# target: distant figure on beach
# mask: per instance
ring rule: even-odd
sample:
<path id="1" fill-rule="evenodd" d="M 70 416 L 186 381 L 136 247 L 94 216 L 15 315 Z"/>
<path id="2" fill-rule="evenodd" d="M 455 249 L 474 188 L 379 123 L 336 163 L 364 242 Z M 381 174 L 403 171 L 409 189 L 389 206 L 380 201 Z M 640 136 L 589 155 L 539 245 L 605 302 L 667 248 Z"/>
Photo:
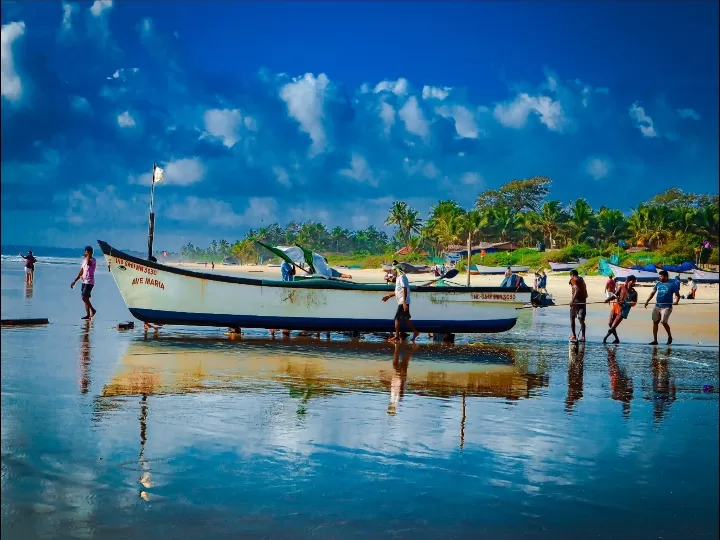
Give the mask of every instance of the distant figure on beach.
<path id="1" fill-rule="evenodd" d="M 95 316 L 97 312 L 90 301 L 91 295 L 95 282 L 94 276 L 97 263 L 93 255 L 93 248 L 90 246 L 86 246 L 80 272 L 71 284 L 71 289 L 74 287 L 78 280 L 82 280 L 81 291 L 81 297 L 85 305 L 86 312 L 86 316 L 80 319 L 87 320 Z"/>
<path id="2" fill-rule="evenodd" d="M 534 277 L 535 275 L 534 280 L 533 287 L 535 290 L 539 290 L 540 276 L 541 275 L 537 272 L 535 272 Z"/>
<path id="3" fill-rule="evenodd" d="M 211 264 L 211 270 L 214 270 L 215 264 L 214 266 L 214 261 L 212 261 Z"/>
<path id="4" fill-rule="evenodd" d="M 606 281 L 605 287 L 605 291 L 606 299 L 610 299 L 616 295 L 617 283 L 613 274 L 611 272 Z"/>
<path id="5" fill-rule="evenodd" d="M 28 251 L 27 257 L 21 254 L 18 255 L 25 259 L 25 271 L 26 281 L 25 281 L 27 285 L 32 285 L 34 281 L 34 265 L 37 260 L 33 255 L 32 251 Z"/>
<path id="6" fill-rule="evenodd" d="M 624 318 L 627 319 L 631 308 L 636 305 L 638 296 L 634 287 L 636 283 L 636 279 L 634 275 L 629 275 L 626 280 L 619 288 L 616 294 L 606 300 L 606 302 L 613 302 L 611 308 L 611 321 L 609 325 L 609 329 L 602 342 L 607 344 L 607 340 L 612 334 L 615 337 L 614 344 L 620 343 L 616 330 Z"/>
<path id="7" fill-rule="evenodd" d="M 399 270 L 399 263 L 393 260 L 393 273 L 396 279 L 394 294 L 390 294 L 383 297 L 381 301 L 385 302 L 393 296 L 395 296 L 398 304 L 397 310 L 395 316 L 395 336 L 390 340 L 396 342 L 401 342 L 402 340 L 400 329 L 400 321 L 406 321 L 408 326 L 413 332 L 412 340 L 414 343 L 419 333 L 411 321 L 410 306 L 410 293 L 409 282 L 406 275 Z"/>
<path id="8" fill-rule="evenodd" d="M 545 272 L 546 271 L 541 271 L 541 273 L 538 285 L 538 291 L 547 294 L 547 276 Z"/>
<path id="9" fill-rule="evenodd" d="M 667 345 L 672 344 L 672 337 L 670 327 L 668 322 L 674 305 L 678 304 L 680 299 L 679 290 L 677 283 L 668 279 L 668 272 L 664 270 L 659 271 L 660 281 L 656 283 L 651 294 L 645 303 L 645 309 L 657 292 L 656 305 L 652 312 L 653 330 L 653 341 L 648 344 L 653 345 L 658 345 L 657 338 L 659 324 L 662 324 L 668 336 Z M 673 305 L 673 296 L 677 297 Z"/>
<path id="10" fill-rule="evenodd" d="M 686 299 L 690 299 L 694 300 L 696 295 L 697 286 L 696 282 L 691 278 L 693 277 L 688 277 L 688 281 L 687 285 L 690 287 L 690 291 L 687 295 L 682 297 L 682 298 Z"/>
<path id="11" fill-rule="evenodd" d="M 576 329 L 575 318 L 579 319 L 580 323 L 580 342 L 586 342 L 586 326 L 585 322 L 586 316 L 586 302 L 588 295 L 586 285 L 582 277 L 579 276 L 577 270 L 573 269 L 570 273 L 571 278 L 569 283 L 572 290 L 572 295 L 570 303 L 570 314 L 572 335 L 570 337 L 570 341 L 578 341 L 576 333 Z"/>

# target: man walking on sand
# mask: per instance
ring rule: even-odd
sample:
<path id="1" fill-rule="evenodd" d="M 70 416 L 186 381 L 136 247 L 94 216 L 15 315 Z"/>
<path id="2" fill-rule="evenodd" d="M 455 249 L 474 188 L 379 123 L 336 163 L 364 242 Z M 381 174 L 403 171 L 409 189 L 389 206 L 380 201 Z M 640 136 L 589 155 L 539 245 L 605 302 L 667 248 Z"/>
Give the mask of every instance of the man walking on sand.
<path id="1" fill-rule="evenodd" d="M 668 336 L 667 345 L 672 344 L 672 337 L 670 327 L 668 323 L 669 317 L 672 312 L 673 300 L 673 296 L 677 297 L 673 305 L 678 305 L 680 299 L 679 288 L 675 281 L 669 281 L 667 271 L 663 270 L 659 271 L 660 281 L 656 283 L 651 294 L 645 303 L 645 309 L 657 292 L 656 305 L 652 312 L 653 330 L 653 341 L 648 344 L 653 345 L 658 345 L 657 337 L 659 324 L 662 324 Z"/>
<path id="2" fill-rule="evenodd" d="M 92 305 L 90 300 L 95 281 L 94 275 L 97 263 L 93 255 L 93 248 L 90 246 L 86 246 L 84 256 L 80 272 L 71 284 L 71 289 L 74 287 L 78 280 L 82 280 L 81 291 L 81 296 L 85 306 L 86 312 L 86 316 L 80 319 L 87 320 L 95 316 L 97 311 Z"/>
<path id="3" fill-rule="evenodd" d="M 580 342 L 586 342 L 586 327 L 585 323 L 586 313 L 586 302 L 588 295 L 586 285 L 582 277 L 579 276 L 578 271 L 573 269 L 570 273 L 571 278 L 569 283 L 572 289 L 572 295 L 570 303 L 570 314 L 572 335 L 569 341 L 574 342 L 578 341 L 576 334 L 576 329 L 575 318 L 579 319 L 580 323 Z"/>
<path id="4" fill-rule="evenodd" d="M 400 321 L 404 320 L 413 332 L 412 340 L 414 343 L 419 333 L 411 321 L 410 306 L 410 293 L 409 282 L 406 275 L 399 270 L 399 263 L 393 260 L 393 273 L 396 278 L 395 285 L 395 290 L 394 294 L 390 294 L 383 297 L 381 301 L 385 302 L 393 296 L 395 296 L 398 304 L 397 310 L 395 316 L 395 336 L 390 340 L 396 342 L 401 342 Z"/>

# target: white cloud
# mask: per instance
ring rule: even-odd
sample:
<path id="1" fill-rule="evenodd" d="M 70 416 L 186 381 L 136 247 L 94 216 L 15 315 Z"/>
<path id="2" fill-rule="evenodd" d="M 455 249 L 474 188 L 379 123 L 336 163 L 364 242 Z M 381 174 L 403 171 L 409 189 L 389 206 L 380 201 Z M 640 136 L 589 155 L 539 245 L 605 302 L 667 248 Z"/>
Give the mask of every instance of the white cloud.
<path id="1" fill-rule="evenodd" d="M 293 82 L 288 83 L 280 89 L 280 97 L 286 103 L 289 115 L 299 122 L 302 130 L 310 136 L 312 142 L 310 152 L 311 157 L 321 153 L 327 148 L 327 138 L 323 124 L 324 112 L 324 104 L 329 81 L 324 73 L 319 74 L 317 78 L 311 73 L 307 73 L 303 77 L 293 79 Z"/>
<path id="2" fill-rule="evenodd" d="M 607 176 L 610 172 L 612 168 L 612 163 L 608 158 L 595 157 L 587 160 L 585 166 L 585 170 L 588 175 L 595 180 L 599 180 Z"/>
<path id="3" fill-rule="evenodd" d="M 168 184 L 186 186 L 202 181 L 206 173 L 206 169 L 202 162 L 197 158 L 185 158 L 166 163 L 163 169 L 163 183 Z"/>
<path id="4" fill-rule="evenodd" d="M 273 166 L 272 169 L 278 183 L 284 186 L 288 187 L 292 186 L 288 172 L 284 168 L 277 166 Z"/>
<path id="5" fill-rule="evenodd" d="M 479 173 L 475 172 L 465 172 L 460 178 L 460 183 L 464 185 L 479 186 L 483 186 L 483 177 Z"/>
<path id="6" fill-rule="evenodd" d="M 75 4 L 63 1 L 62 3 L 63 15 L 61 26 L 62 32 L 66 33 L 72 31 L 72 21 L 74 13 L 79 9 L 77 4 Z"/>
<path id="7" fill-rule="evenodd" d="M 437 99 L 442 101 L 448 97 L 449 93 L 452 89 L 452 87 L 442 87 L 442 88 L 425 85 L 422 91 L 422 98 L 427 100 L 428 99 Z"/>
<path id="8" fill-rule="evenodd" d="M 166 214 L 169 218 L 179 221 L 200 222 L 211 226 L 232 227 L 243 225 L 255 226 L 262 220 L 269 221 L 274 220 L 277 212 L 277 202 L 272 198 L 249 197 L 247 207 L 242 214 L 236 213 L 231 205 L 225 201 L 189 196 L 183 202 L 174 204 L 169 207 Z"/>
<path id="9" fill-rule="evenodd" d="M 16 101 L 21 98 L 23 88 L 21 79 L 16 71 L 12 48 L 14 42 L 25 34 L 25 23 L 21 21 L 19 22 L 11 22 L 2 26 L 0 33 L 0 89 L 2 97 L 10 101 Z"/>
<path id="10" fill-rule="evenodd" d="M 390 105 L 383 100 L 380 105 L 380 116 L 383 121 L 384 125 L 384 132 L 387 137 L 389 135 L 394 125 L 396 120 L 395 115 L 396 117 L 395 109 Z"/>
<path id="11" fill-rule="evenodd" d="M 244 116 L 243 122 L 246 128 L 247 129 L 251 131 L 257 131 L 258 127 L 257 121 L 252 117 L 248 116 Z"/>
<path id="12" fill-rule="evenodd" d="M 71 105 L 73 109 L 79 112 L 90 112 L 92 109 L 87 99 L 81 96 L 73 96 L 71 100 Z"/>
<path id="13" fill-rule="evenodd" d="M 565 120 L 562 108 L 560 102 L 546 96 L 531 96 L 526 93 L 520 93 L 512 102 L 503 104 L 497 104 L 494 109 L 493 113 L 495 118 L 504 126 L 516 129 L 524 127 L 531 112 L 535 113 L 540 117 L 540 121 L 552 131 L 562 131 Z"/>
<path id="14" fill-rule="evenodd" d="M 438 114 L 445 118 L 451 118 L 454 120 L 456 132 L 460 138 L 470 138 L 474 139 L 478 137 L 480 131 L 476 122 L 474 114 L 470 110 L 463 106 L 456 105 L 451 107 L 443 106 L 437 109 Z"/>
<path id="15" fill-rule="evenodd" d="M 85 185 L 81 188 L 71 191 L 67 197 L 68 207 L 65 215 L 57 219 L 74 224 L 80 224 L 88 222 L 104 221 L 106 223 L 119 213 L 122 213 L 137 202 L 133 197 L 129 201 L 119 195 L 114 185 L 108 185 L 101 188 L 91 185 Z M 57 195 L 55 200 L 60 200 L 64 195 Z"/>
<path id="16" fill-rule="evenodd" d="M 681 119 L 686 119 L 700 120 L 701 117 L 694 109 L 688 108 L 684 109 L 678 109 L 678 113 Z"/>
<path id="17" fill-rule="evenodd" d="M 377 187 L 379 183 L 372 170 L 364 157 L 357 153 L 353 153 L 351 157 L 350 168 L 341 170 L 340 174 L 361 183 L 366 183 L 371 186 Z"/>
<path id="18" fill-rule="evenodd" d="M 407 94 L 408 88 L 408 82 L 405 78 L 400 78 L 396 81 L 382 81 L 375 86 L 374 93 L 391 92 L 397 96 L 401 96 Z"/>
<path id="19" fill-rule="evenodd" d="M 124 128 L 135 127 L 136 123 L 132 116 L 130 115 L 129 111 L 126 111 L 117 116 L 117 122 L 120 127 Z"/>
<path id="20" fill-rule="evenodd" d="M 240 137 L 239 129 L 243 118 L 239 109 L 211 109 L 204 113 L 204 119 L 205 129 L 208 134 L 214 137 L 221 139 L 224 146 L 230 148 L 236 144 Z"/>
<path id="21" fill-rule="evenodd" d="M 153 23 L 151 18 L 146 17 L 138 24 L 138 29 L 142 38 L 147 38 L 152 36 L 153 28 Z"/>
<path id="22" fill-rule="evenodd" d="M 654 126 L 653 121 L 646 113 L 643 107 L 642 107 L 636 102 L 630 107 L 629 112 L 630 116 L 633 120 L 636 126 L 645 137 L 657 137 L 657 133 Z"/>
<path id="23" fill-rule="evenodd" d="M 194 184 L 203 180 L 206 173 L 206 168 L 200 159 L 194 158 L 185 158 L 172 161 L 159 165 L 163 170 L 163 178 L 160 185 L 171 185 L 186 186 Z M 128 182 L 132 184 L 150 185 L 152 178 L 152 172 L 148 172 L 137 175 L 132 175 L 128 178 Z"/>
<path id="24" fill-rule="evenodd" d="M 95 17 L 99 17 L 103 15 L 104 12 L 112 8 L 113 4 L 112 0 L 95 0 L 90 9 L 91 14 Z"/>
<path id="25" fill-rule="evenodd" d="M 398 113 L 404 123 L 407 131 L 423 138 L 427 137 L 429 133 L 429 128 L 428 123 L 423 114 L 418 104 L 417 98 L 412 95 Z"/>

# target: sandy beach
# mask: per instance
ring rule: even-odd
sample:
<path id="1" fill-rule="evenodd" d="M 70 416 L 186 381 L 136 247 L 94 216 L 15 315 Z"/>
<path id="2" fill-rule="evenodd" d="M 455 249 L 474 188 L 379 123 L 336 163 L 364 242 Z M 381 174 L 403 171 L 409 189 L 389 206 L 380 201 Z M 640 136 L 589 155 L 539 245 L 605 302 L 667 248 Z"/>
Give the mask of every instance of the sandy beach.
<path id="1" fill-rule="evenodd" d="M 720 289 L 718 285 L 698 284 L 696 299 L 692 301 L 681 300 L 679 305 L 675 307 L 670 319 L 674 340 L 692 344 L 715 345 L 720 344 L 720 320 L 719 311 Z M 606 330 L 609 307 L 603 303 L 606 278 L 601 276 L 589 276 L 585 278 L 589 295 L 588 302 L 588 340 L 601 339 Z M 624 335 L 633 342 L 648 342 L 652 339 L 651 303 L 646 310 L 643 303 L 651 293 L 651 285 L 638 285 L 639 302 L 618 330 L 622 340 Z M 220 274 L 251 277 L 259 279 L 280 279 L 280 268 L 257 265 L 230 266 L 216 265 L 214 270 L 202 263 L 175 263 L 171 265 L 199 271 L 206 271 Z M 567 320 L 567 307 L 561 304 L 568 304 L 570 297 L 569 277 L 568 273 L 554 274 L 550 272 L 548 276 L 548 291 L 558 306 L 549 308 L 562 325 L 562 316 Z M 384 283 L 384 272 L 380 269 L 341 269 L 352 276 L 353 281 L 364 283 Z M 497 286 L 502 280 L 502 276 L 471 276 L 471 286 Z M 433 278 L 431 274 L 409 275 L 410 282 L 424 282 Z M 465 274 L 459 274 L 453 281 L 464 285 L 467 278 Z M 663 344 L 666 337 L 661 327 L 658 338 Z M 685 285 L 681 285 L 681 295 L 688 294 L 689 288 Z M 524 278 L 530 285 L 534 276 L 528 275 Z"/>

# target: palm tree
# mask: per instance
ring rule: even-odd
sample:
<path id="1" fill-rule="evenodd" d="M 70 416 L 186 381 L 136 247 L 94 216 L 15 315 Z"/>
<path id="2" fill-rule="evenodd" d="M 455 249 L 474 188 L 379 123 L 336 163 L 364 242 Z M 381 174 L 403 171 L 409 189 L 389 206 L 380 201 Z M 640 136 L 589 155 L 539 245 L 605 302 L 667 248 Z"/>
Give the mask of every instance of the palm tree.
<path id="1" fill-rule="evenodd" d="M 591 237 L 592 237 L 595 223 L 595 216 L 591 207 L 584 198 L 578 198 L 570 207 L 570 219 L 567 224 L 571 237 L 576 243 L 581 243 Z"/>
<path id="2" fill-rule="evenodd" d="M 554 241 L 562 230 L 563 225 L 567 222 L 568 218 L 562 207 L 561 202 L 556 200 L 544 202 L 537 213 L 527 215 L 527 226 L 535 228 L 539 230 L 543 236 L 543 240 L 548 246 L 552 246 Z"/>
<path id="3" fill-rule="evenodd" d="M 505 206 L 501 206 L 492 210 L 489 217 L 491 224 L 500 240 L 504 242 L 510 241 L 519 238 L 523 230 L 522 216 Z"/>
<path id="4" fill-rule="evenodd" d="M 639 245 L 646 245 L 652 249 L 661 246 L 670 235 L 671 227 L 671 212 L 669 208 L 664 206 L 649 206 L 645 204 L 640 204 L 632 213 L 628 221 L 629 228 L 632 240 Z"/>
<path id="5" fill-rule="evenodd" d="M 628 224 L 627 220 L 621 211 L 602 206 L 597 215 L 597 223 L 600 235 L 604 242 L 608 244 L 615 244 L 625 237 Z"/>
<path id="6" fill-rule="evenodd" d="M 402 232 L 404 223 L 405 223 L 408 210 L 408 206 L 405 202 L 399 201 L 394 201 L 391 207 L 388 216 L 385 221 L 386 226 L 387 225 L 396 227 L 396 232 L 398 237 L 402 242 L 403 234 Z"/>

